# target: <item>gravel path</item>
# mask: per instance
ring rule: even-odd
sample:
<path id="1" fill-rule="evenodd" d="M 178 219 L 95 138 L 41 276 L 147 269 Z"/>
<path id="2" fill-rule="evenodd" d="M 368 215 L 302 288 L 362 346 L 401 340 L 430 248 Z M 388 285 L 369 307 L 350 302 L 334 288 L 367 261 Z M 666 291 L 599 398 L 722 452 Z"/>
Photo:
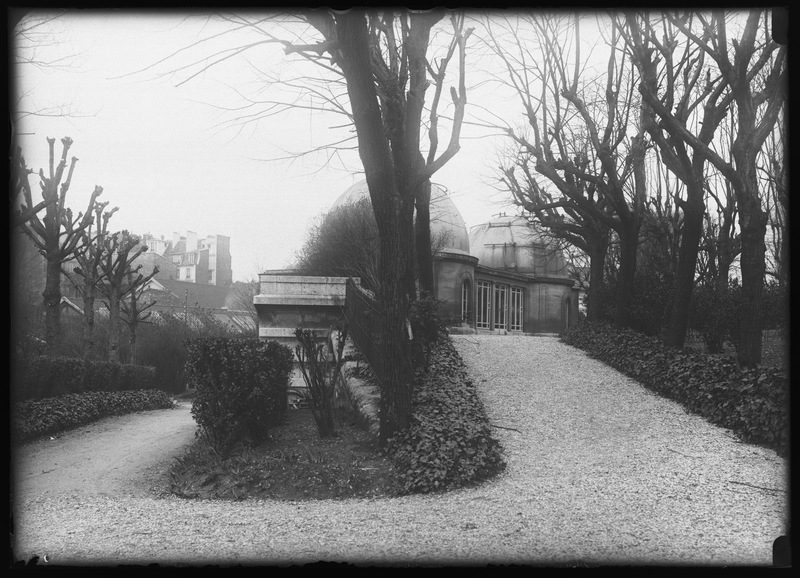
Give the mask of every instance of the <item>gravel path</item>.
<path id="1" fill-rule="evenodd" d="M 101 485 L 87 478 L 91 462 L 54 472 L 59 478 L 83 475 L 82 482 L 63 485 L 22 480 L 15 515 L 15 554 L 21 560 L 47 555 L 48 564 L 299 564 L 323 560 L 370 564 L 540 564 L 771 565 L 773 540 L 788 531 L 788 465 L 772 451 L 736 442 L 730 433 L 682 410 L 678 404 L 655 396 L 621 374 L 550 337 L 453 336 L 455 342 L 481 392 L 510 465 L 500 477 L 479 487 L 436 496 L 409 496 L 395 499 L 310 502 L 245 501 L 236 503 L 159 498 L 153 492 L 154 475 L 162 472 L 176 451 L 172 445 L 159 453 L 146 431 L 186 433 L 188 407 L 104 421 L 104 445 L 115 447 L 113 440 L 129 440 L 150 439 L 150 463 L 135 460 L 137 475 L 126 469 L 124 452 L 116 467 L 109 463 L 100 468 Z M 27 446 L 15 468 L 29 473 L 32 481 L 48 461 L 80 449 L 98 432 L 79 431 L 60 439 L 56 454 L 43 441 Z"/>

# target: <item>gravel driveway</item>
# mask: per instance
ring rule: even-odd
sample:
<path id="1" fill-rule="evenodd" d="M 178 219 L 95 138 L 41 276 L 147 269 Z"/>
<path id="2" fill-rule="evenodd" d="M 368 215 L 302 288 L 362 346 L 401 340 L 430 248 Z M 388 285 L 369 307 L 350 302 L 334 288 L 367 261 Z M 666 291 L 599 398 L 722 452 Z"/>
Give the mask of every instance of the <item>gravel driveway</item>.
<path id="1" fill-rule="evenodd" d="M 678 404 L 655 396 L 625 376 L 551 337 L 453 336 L 454 341 L 478 386 L 507 457 L 508 469 L 500 477 L 477 488 L 440 495 L 410 496 L 395 499 L 309 502 L 246 501 L 234 503 L 157 497 L 165 468 L 194 432 L 188 405 L 102 421 L 59 438 L 27 445 L 13 467 L 20 483 L 16 496 L 14 550 L 17 559 L 27 560 L 36 555 L 49 564 L 298 564 L 324 560 L 369 564 L 542 564 L 771 565 L 773 540 L 789 531 L 788 464 L 772 451 L 736 442 L 730 433 L 684 411 Z"/>

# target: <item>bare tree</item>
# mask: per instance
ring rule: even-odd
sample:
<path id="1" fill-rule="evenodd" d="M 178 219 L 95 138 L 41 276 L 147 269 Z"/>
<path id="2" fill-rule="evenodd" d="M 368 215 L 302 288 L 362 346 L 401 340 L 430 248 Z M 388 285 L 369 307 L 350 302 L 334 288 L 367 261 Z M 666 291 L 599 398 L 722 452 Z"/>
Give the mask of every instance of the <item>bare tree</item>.
<path id="1" fill-rule="evenodd" d="M 100 268 L 106 280 L 98 286 L 100 291 L 106 298 L 105 304 L 109 311 L 109 336 L 108 357 L 109 361 L 120 362 L 119 344 L 120 334 L 121 302 L 129 294 L 145 284 L 158 273 L 158 268 L 154 267 L 153 271 L 146 276 L 138 272 L 143 265 L 132 267 L 134 260 L 147 249 L 145 245 L 141 245 L 138 237 L 130 234 L 126 229 L 118 233 L 110 235 L 105 241 L 103 256 L 100 262 Z"/>
<path id="2" fill-rule="evenodd" d="M 688 40 L 682 31 L 702 28 L 705 23 L 702 15 L 687 14 L 670 13 L 656 14 L 653 18 L 643 17 L 641 26 L 632 13 L 626 15 L 627 27 L 619 19 L 615 22 L 625 38 L 641 76 L 640 92 L 647 104 L 645 126 L 654 143 L 658 146 L 664 163 L 685 185 L 686 199 L 675 197 L 683 215 L 683 225 L 675 289 L 666 338 L 667 345 L 682 348 L 686 335 L 699 246 L 702 234 L 705 209 L 704 198 L 705 157 L 704 150 L 709 147 L 731 104 L 725 83 L 710 81 L 711 69 L 706 61 L 706 53 Z M 696 139 L 697 149 L 682 136 L 690 131 Z M 662 111 L 672 111 L 669 116 L 660 116 Z"/>
<path id="3" fill-rule="evenodd" d="M 531 164 L 536 164 L 529 154 L 523 153 L 517 157 L 516 165 L 500 169 L 504 175 L 501 180 L 512 195 L 515 203 L 527 211 L 531 221 L 544 227 L 553 237 L 566 241 L 583 252 L 589 259 L 589 272 L 587 299 L 587 319 L 599 320 L 602 309 L 602 287 L 604 275 L 604 265 L 610 239 L 610 228 L 606 221 L 599 218 L 596 214 L 610 212 L 606 200 L 596 194 L 596 188 L 582 180 L 568 178 L 559 183 L 558 189 L 568 189 L 570 194 L 561 194 L 556 197 L 538 183 L 531 171 Z M 589 211 L 573 199 L 579 197 L 586 198 L 594 207 L 595 211 Z"/>
<path id="4" fill-rule="evenodd" d="M 318 225 L 312 228 L 298 256 L 297 268 L 304 273 L 315 275 L 358 277 L 361 281 L 362 286 L 372 291 L 378 291 L 378 274 L 379 252 L 377 247 L 378 235 L 377 225 L 369 198 L 365 198 L 332 209 L 323 215 Z"/>
<path id="5" fill-rule="evenodd" d="M 109 202 L 95 202 L 94 210 L 97 227 L 97 232 L 93 235 L 91 224 L 82 234 L 82 245 L 75 251 L 74 260 L 66 263 L 62 270 L 65 275 L 74 285 L 83 299 L 84 325 L 83 337 L 84 345 L 83 351 L 85 358 L 89 359 L 95 357 L 95 304 L 98 286 L 104 279 L 105 273 L 100 270 L 100 263 L 103 257 L 108 228 L 108 221 L 118 208 L 102 213 Z M 81 280 L 73 279 L 71 273 L 75 273 Z M 67 265 L 77 263 L 70 271 Z"/>
<path id="6" fill-rule="evenodd" d="M 61 335 L 60 320 L 61 290 L 60 292 L 62 264 L 73 256 L 77 248 L 83 239 L 83 234 L 93 222 L 93 208 L 97 198 L 102 192 L 102 187 L 96 185 L 90 199 L 86 213 L 80 213 L 74 219 L 72 210 L 66 206 L 66 195 L 69 189 L 73 173 L 78 159 L 73 156 L 66 179 L 62 184 L 67 159 L 67 155 L 73 141 L 67 136 L 61 139 L 63 147 L 60 162 L 55 167 L 54 148 L 55 139 L 47 138 L 50 150 L 49 177 L 45 176 L 43 168 L 39 171 L 42 196 L 46 202 L 45 213 L 41 219 L 35 212 L 28 220 L 20 224 L 21 229 L 28 235 L 47 262 L 45 288 L 43 294 L 46 319 L 46 353 L 51 356 L 59 352 Z M 29 187 L 23 189 L 23 199 L 20 214 L 26 214 L 26 209 L 34 206 Z"/>
<path id="7" fill-rule="evenodd" d="M 764 208 L 768 216 L 770 229 L 769 242 L 770 246 L 767 272 L 775 278 L 781 286 L 788 287 L 789 281 L 789 239 L 787 218 L 789 214 L 788 191 L 788 172 L 785 153 L 786 147 L 785 123 L 781 123 L 780 129 L 775 131 L 767 141 L 761 164 L 759 168 L 765 192 L 764 199 L 765 203 Z"/>
<path id="8" fill-rule="evenodd" d="M 445 17 L 445 10 L 415 11 L 404 9 L 335 11 L 327 9 L 310 9 L 289 20 L 301 21 L 307 28 L 292 36 L 292 40 L 277 37 L 267 24 L 279 21 L 278 16 L 217 15 L 232 26 L 228 31 L 246 30 L 261 36 L 258 40 L 222 50 L 211 58 L 206 55 L 180 68 L 185 72 L 195 66 L 184 83 L 217 63 L 240 54 L 256 46 L 272 43 L 282 44 L 286 52 L 316 65 L 319 76 L 304 77 L 295 86 L 307 100 L 277 103 L 278 110 L 294 107 L 332 110 L 345 116 L 354 129 L 378 227 L 380 252 L 379 299 L 383 315 L 382 342 L 385 381 L 381 398 L 381 442 L 385 443 L 394 432 L 408 425 L 413 377 L 408 327 L 409 303 L 414 297 L 414 233 L 413 216 L 418 197 L 423 197 L 427 180 L 457 153 L 466 102 L 465 65 L 466 42 L 472 30 L 464 30 L 464 14 L 450 13 L 454 53 L 459 55 L 459 85 L 450 89 L 454 109 L 449 141 L 445 150 L 439 153 L 436 143 L 430 143 L 427 158 L 421 146 L 422 121 L 425 105 L 425 93 L 434 75 L 443 73 L 441 66 L 432 66 L 427 55 L 431 39 L 431 30 Z M 268 105 L 269 114 L 276 113 L 275 107 Z M 209 39 L 201 39 L 193 46 L 197 46 Z M 445 81 L 434 77 L 433 84 Z M 285 28 L 276 34 L 288 34 Z M 287 86 L 279 78 L 277 84 Z"/>
<path id="9" fill-rule="evenodd" d="M 359 10 L 345 12 L 317 11 L 307 13 L 306 20 L 323 35 L 323 40 L 310 45 L 289 47 L 288 51 L 329 53 L 332 63 L 340 67 L 346 85 L 362 161 L 378 228 L 380 253 L 379 274 L 379 301 L 383 312 L 381 338 L 384 382 L 382 386 L 380 437 L 382 443 L 409 423 L 412 382 L 410 336 L 407 331 L 410 287 L 413 274 L 413 215 L 418 189 L 459 150 L 458 138 L 465 100 L 463 85 L 450 91 L 455 100 L 456 116 L 449 147 L 429 164 L 424 164 L 420 149 L 421 120 L 428 83 L 426 76 L 426 55 L 432 27 L 444 17 L 444 12 L 387 11 L 381 14 Z M 453 14 L 451 19 L 455 41 L 462 51 L 468 34 L 463 32 L 463 17 Z"/>
<path id="10" fill-rule="evenodd" d="M 729 22 L 730 18 L 723 10 L 713 10 L 709 16 L 697 14 L 699 29 L 691 25 L 686 15 L 677 15 L 669 21 L 703 58 L 709 58 L 715 65 L 714 69 L 707 69 L 705 93 L 709 95 L 713 106 L 719 106 L 724 114 L 730 106 L 736 113 L 735 132 L 730 157 L 724 159 L 714 151 L 700 134 L 686 126 L 681 117 L 681 108 L 669 109 L 656 96 L 656 53 L 663 55 L 671 53 L 658 48 L 670 42 L 658 43 L 648 32 L 647 15 L 637 18 L 633 13 L 627 17 L 628 43 L 632 47 L 643 76 L 641 92 L 662 126 L 669 127 L 684 142 L 709 162 L 732 183 L 738 205 L 742 243 L 742 285 L 744 298 L 741 313 L 741 336 L 737 350 L 738 362 L 745 367 L 760 363 L 762 342 L 761 305 L 764 285 L 766 217 L 762 207 L 757 170 L 758 154 L 774 127 L 785 101 L 785 90 L 788 74 L 786 64 L 787 50 L 785 46 L 779 47 L 768 35 L 768 13 L 759 9 L 750 9 L 740 18 Z M 729 26 L 736 35 L 729 44 Z"/>
<path id="11" fill-rule="evenodd" d="M 536 14 L 522 17 L 535 36 L 528 38 L 517 23 L 508 23 L 500 33 L 490 21 L 488 27 L 492 50 L 501 60 L 508 74 L 506 82 L 519 98 L 528 122 L 525 132 L 506 126 L 506 132 L 526 156 L 521 157 L 558 190 L 559 196 L 545 194 L 528 169 L 525 184 L 531 191 L 526 191 L 505 172 L 506 181 L 516 190 L 515 198 L 527 199 L 530 207 L 545 211 L 556 209 L 563 212 L 547 215 L 545 221 L 567 233 L 566 225 L 579 234 L 574 240 L 593 252 L 595 277 L 599 275 L 602 252 L 602 239 L 609 229 L 616 231 L 620 245 L 620 262 L 614 322 L 623 328 L 629 324 L 639 234 L 646 196 L 645 157 L 647 145 L 634 93 L 631 70 L 618 47 L 619 40 L 614 30 L 608 42 L 609 50 L 604 81 L 597 84 L 597 94 L 591 92 L 594 83 L 580 79 L 582 68 L 579 15 L 563 17 L 556 14 Z M 574 40 L 574 57 L 568 49 L 569 37 Z M 536 46 L 541 52 L 531 52 Z"/>
<path id="12" fill-rule="evenodd" d="M 8 39 L 9 51 L 10 77 L 18 87 L 21 79 L 33 70 L 51 71 L 55 70 L 68 71 L 73 70 L 78 54 L 62 52 L 57 56 L 48 55 L 48 50 L 55 46 L 63 47 L 68 42 L 64 30 L 57 26 L 64 21 L 68 9 L 46 9 L 8 8 L 9 35 Z M 16 134 L 20 120 L 30 116 L 62 118 L 63 117 L 81 117 L 85 115 L 78 114 L 67 104 L 41 106 L 35 103 L 35 93 L 32 89 L 25 92 L 18 90 L 10 95 L 12 98 L 10 110 L 12 135 Z"/>
<path id="13" fill-rule="evenodd" d="M 234 299 L 233 304 L 236 309 L 240 311 L 246 311 L 250 316 L 252 320 L 252 330 L 255 335 L 258 336 L 259 317 L 254 302 L 254 297 L 259 294 L 260 288 L 260 284 L 258 279 L 249 279 L 246 281 L 237 281 L 232 284 L 232 288 L 234 292 Z"/>
<path id="14" fill-rule="evenodd" d="M 686 188 L 679 179 L 675 180 L 670 178 L 670 173 L 662 161 L 660 152 L 656 149 L 654 163 L 649 163 L 648 168 L 652 169 L 651 175 L 648 179 L 650 194 L 645 202 L 646 208 L 645 217 L 642 227 L 642 238 L 652 246 L 656 248 L 658 263 L 657 267 L 668 279 L 674 279 L 677 274 L 681 241 L 684 227 L 684 214 L 679 205 L 682 198 L 682 191 Z"/>
<path id="15" fill-rule="evenodd" d="M 12 228 L 19 227 L 30 220 L 44 209 L 47 205 L 55 202 L 55 197 L 45 198 L 34 205 L 30 204 L 32 200 L 32 193 L 29 180 L 29 175 L 34 173 L 33 169 L 28 168 L 20 147 L 13 147 L 14 151 L 11 160 L 11 179 L 10 196 L 12 220 L 11 224 Z M 20 196 L 22 200 L 20 205 Z"/>
<path id="16" fill-rule="evenodd" d="M 129 335 L 130 357 L 129 362 L 133 366 L 136 362 L 137 344 L 137 332 L 139 324 L 148 323 L 152 313 L 150 309 L 156 304 L 156 300 L 152 300 L 146 303 L 141 303 L 141 299 L 146 283 L 148 279 L 140 283 L 135 282 L 133 270 L 129 269 L 126 276 L 125 286 L 131 288 L 127 299 L 122 299 L 120 303 L 120 308 L 121 318 L 127 326 L 129 331 Z M 156 266 L 150 278 L 154 277 L 159 272 Z"/>

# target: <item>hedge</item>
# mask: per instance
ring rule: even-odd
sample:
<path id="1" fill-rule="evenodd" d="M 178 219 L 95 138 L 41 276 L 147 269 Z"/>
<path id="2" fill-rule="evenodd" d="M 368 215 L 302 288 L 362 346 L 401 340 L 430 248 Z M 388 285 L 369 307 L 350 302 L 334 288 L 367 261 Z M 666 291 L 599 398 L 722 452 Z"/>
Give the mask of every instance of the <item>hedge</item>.
<path id="1" fill-rule="evenodd" d="M 128 365 L 104 361 L 91 361 L 80 358 L 33 356 L 18 361 L 13 372 L 13 401 L 35 400 L 75 393 L 98 391 L 127 391 L 149 389 L 156 389 L 155 380 L 155 369 L 148 366 Z"/>
<path id="2" fill-rule="evenodd" d="M 468 377 L 463 361 L 446 334 L 430 345 L 428 372 L 418 371 L 413 393 L 411 423 L 388 441 L 387 452 L 393 463 L 403 493 L 425 493 L 441 491 L 472 485 L 490 478 L 503 470 L 506 466 L 501 445 L 493 436 L 489 420 L 474 384 Z"/>
<path id="3" fill-rule="evenodd" d="M 584 321 L 561 335 L 562 341 L 585 351 L 592 357 L 602 361 L 634 379 L 649 389 L 680 403 L 690 411 L 704 417 L 716 425 L 730 429 L 744 441 L 769 447 L 782 456 L 788 456 L 790 443 L 789 408 L 789 377 L 782 369 L 759 367 L 751 369 L 740 368 L 734 356 L 700 354 L 669 348 L 656 337 L 649 337 L 630 330 L 617 329 L 610 324 Z"/>
<path id="4" fill-rule="evenodd" d="M 71 393 L 60 396 L 37 400 L 28 400 L 14 404 L 11 423 L 11 436 L 13 444 L 20 443 L 87 424 L 106 417 L 156 409 L 168 409 L 174 407 L 174 403 L 168 394 L 160 390 L 151 390 Z"/>
<path id="5" fill-rule="evenodd" d="M 246 338 L 200 338 L 186 341 L 188 353 L 186 368 L 188 386 L 196 390 L 191 411 L 200 428 L 197 435 L 205 437 L 219 452 L 226 453 L 238 442 L 247 439 L 257 443 L 266 439 L 268 429 L 281 422 L 287 407 L 287 391 L 293 366 L 293 356 L 290 347 L 271 341 L 267 342 Z"/>

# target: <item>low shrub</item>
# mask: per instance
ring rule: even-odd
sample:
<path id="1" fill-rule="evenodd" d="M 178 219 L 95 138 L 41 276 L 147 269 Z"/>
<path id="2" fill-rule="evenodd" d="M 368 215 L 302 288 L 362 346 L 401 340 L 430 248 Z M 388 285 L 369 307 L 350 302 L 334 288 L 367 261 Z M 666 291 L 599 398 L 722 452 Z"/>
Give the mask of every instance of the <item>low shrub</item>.
<path id="1" fill-rule="evenodd" d="M 320 343 L 315 333 L 309 329 L 296 328 L 295 335 L 298 343 L 295 349 L 295 355 L 298 360 L 300 370 L 308 389 L 309 403 L 320 437 L 324 438 L 335 437 L 334 412 L 334 399 L 337 385 L 340 381 L 344 359 L 343 352 L 347 338 L 347 325 L 338 331 L 331 329 L 331 337 L 324 343 Z M 334 339 L 336 344 L 334 349 Z"/>
<path id="2" fill-rule="evenodd" d="M 673 296 L 674 288 L 672 280 L 658 272 L 637 271 L 634 278 L 633 291 L 629 305 L 630 323 L 632 328 L 647 335 L 654 336 L 659 334 L 666 324 Z M 602 306 L 600 313 L 601 319 L 609 321 L 613 320 L 615 315 L 617 292 L 617 281 L 612 276 L 605 279 L 596 292 L 601 300 Z"/>
<path id="3" fill-rule="evenodd" d="M 80 393 L 71 393 L 39 400 L 28 400 L 14 404 L 12 413 L 11 436 L 13 443 L 22 443 L 42 436 L 55 434 L 76 427 L 81 426 L 106 417 L 148 410 L 173 408 L 174 403 L 167 393 L 160 390 L 150 389 L 133 391 L 96 391 Z"/>
<path id="4" fill-rule="evenodd" d="M 155 389 L 155 371 L 152 367 L 136 365 L 126 365 L 104 361 L 91 361 L 80 358 L 33 356 L 18 361 L 14 369 L 14 383 L 12 389 L 14 401 L 32 400 L 64 395 L 70 393 L 79 393 L 93 391 L 124 391 L 144 389 Z"/>
<path id="5" fill-rule="evenodd" d="M 393 462 L 403 493 L 427 493 L 463 487 L 485 480 L 502 471 L 505 467 L 501 446 L 493 436 L 488 418 L 475 386 L 468 378 L 464 365 L 448 336 L 442 335 L 431 347 L 429 368 L 427 372 L 418 372 L 412 399 L 411 425 L 388 440 L 387 453 Z"/>
<path id="6" fill-rule="evenodd" d="M 787 456 L 789 451 L 789 378 L 781 369 L 761 367 L 753 369 L 740 369 L 735 357 L 692 353 L 669 348 L 656 338 L 645 336 L 630 330 L 620 330 L 607 323 L 582 322 L 562 335 L 562 341 L 585 351 L 591 356 L 604 362 L 636 380 L 649 389 L 680 403 L 690 411 L 700 415 L 717 425 L 728 428 L 747 442 L 760 444 L 773 449 L 781 456 Z"/>
<path id="7" fill-rule="evenodd" d="M 198 435 L 205 437 L 213 447 L 225 455 L 238 442 L 248 440 L 259 442 L 266 438 L 268 429 L 282 420 L 287 407 L 287 391 L 293 364 L 291 348 L 273 341 L 261 342 L 254 338 L 201 338 L 187 341 L 187 380 L 190 387 L 196 389 L 191 411 L 200 428 Z"/>
<path id="8" fill-rule="evenodd" d="M 137 361 L 142 364 L 150 365 L 156 368 L 156 382 L 159 388 L 172 393 L 180 393 L 186 390 L 186 382 L 185 365 L 187 357 L 186 341 L 197 338 L 226 337 L 239 337 L 215 318 L 210 310 L 196 306 L 186 309 L 180 308 L 180 312 L 160 310 L 153 321 L 140 327 L 138 336 Z"/>

